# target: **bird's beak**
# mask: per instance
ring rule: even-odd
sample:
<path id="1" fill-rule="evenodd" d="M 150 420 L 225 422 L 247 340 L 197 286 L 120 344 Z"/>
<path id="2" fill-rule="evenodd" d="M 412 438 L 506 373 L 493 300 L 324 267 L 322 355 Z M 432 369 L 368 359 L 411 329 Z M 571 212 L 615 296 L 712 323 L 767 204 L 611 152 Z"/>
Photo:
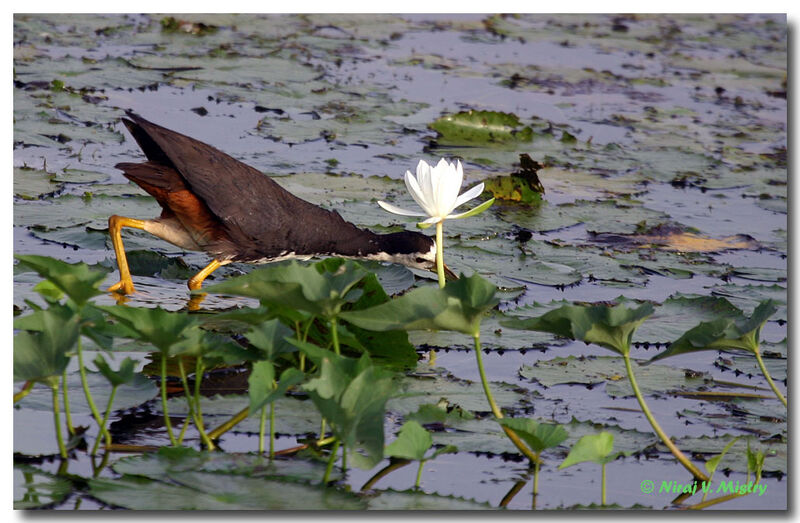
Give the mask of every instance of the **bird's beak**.
<path id="1" fill-rule="evenodd" d="M 445 264 L 443 264 L 444 266 L 445 279 L 449 281 L 454 281 L 459 279 L 457 275 Z M 437 270 L 435 264 L 434 267 L 430 270 L 435 273 Z"/>

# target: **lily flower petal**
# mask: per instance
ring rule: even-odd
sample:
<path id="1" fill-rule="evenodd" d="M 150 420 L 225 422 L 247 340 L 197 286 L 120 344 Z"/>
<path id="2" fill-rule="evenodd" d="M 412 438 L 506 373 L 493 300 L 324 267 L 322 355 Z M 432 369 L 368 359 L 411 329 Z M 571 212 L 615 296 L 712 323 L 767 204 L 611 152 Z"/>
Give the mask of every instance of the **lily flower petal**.
<path id="1" fill-rule="evenodd" d="M 481 194 L 484 190 L 484 183 L 482 182 L 477 185 L 473 187 L 456 198 L 454 209 L 465 203 L 470 200 L 475 198 Z"/>
<path id="2" fill-rule="evenodd" d="M 406 187 L 414 200 L 425 212 L 426 214 L 431 215 L 431 210 L 418 181 L 409 171 L 406 171 L 405 178 Z"/>
<path id="3" fill-rule="evenodd" d="M 400 215 L 417 217 L 422 216 L 426 216 L 426 214 L 418 211 L 411 211 L 403 209 L 383 201 L 376 202 L 384 209 L 389 212 Z"/>
<path id="4" fill-rule="evenodd" d="M 423 160 L 419 160 L 416 170 L 416 176 L 409 171 L 405 173 L 405 184 L 414 201 L 419 205 L 423 213 L 406 210 L 384 202 L 378 202 L 387 211 L 406 216 L 426 216 L 430 217 L 417 225 L 426 227 L 446 219 L 456 217 L 466 217 L 467 212 L 456 215 L 451 214 L 456 208 L 481 194 L 484 189 L 484 184 L 480 183 L 459 196 L 464 177 L 463 167 L 459 159 L 453 164 L 443 158 L 433 167 Z M 489 208 L 481 205 L 481 209 Z"/>

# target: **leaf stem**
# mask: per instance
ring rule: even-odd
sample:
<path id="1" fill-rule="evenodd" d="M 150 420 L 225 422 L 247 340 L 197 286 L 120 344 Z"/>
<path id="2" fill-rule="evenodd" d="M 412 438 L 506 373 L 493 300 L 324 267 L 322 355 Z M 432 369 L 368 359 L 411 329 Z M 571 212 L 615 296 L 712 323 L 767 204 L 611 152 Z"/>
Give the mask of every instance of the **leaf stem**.
<path id="1" fill-rule="evenodd" d="M 540 465 L 540 461 L 537 454 L 537 458 L 534 462 L 534 467 L 533 490 L 533 495 L 532 508 L 536 509 L 536 502 L 538 495 L 538 486 Z"/>
<path id="2" fill-rule="evenodd" d="M 26 381 L 24 384 L 22 389 L 18 392 L 14 394 L 14 404 L 15 404 L 29 394 L 33 387 L 35 382 L 33 381 Z"/>
<path id="3" fill-rule="evenodd" d="M 183 388 L 190 416 L 194 423 L 197 429 L 201 439 L 206 446 L 208 450 L 215 450 L 215 445 L 209 438 L 205 430 L 204 425 L 199 412 L 199 401 L 197 393 L 199 389 L 199 378 L 196 371 L 195 376 L 195 389 L 194 393 L 189 390 L 188 379 L 183 364 L 183 356 L 178 356 L 178 365 Z M 184 431 L 182 430 L 178 440 L 178 444 L 182 443 Z M 199 365 L 196 364 L 196 369 L 198 369 Z"/>
<path id="4" fill-rule="evenodd" d="M 74 435 L 75 433 L 74 428 L 72 424 L 71 412 L 70 405 L 68 397 L 67 374 L 67 369 L 65 368 L 62 375 L 62 394 L 64 406 L 65 421 L 66 423 L 67 429 L 70 435 Z"/>
<path id="5" fill-rule="evenodd" d="M 106 427 L 111 411 L 113 402 L 119 385 L 113 385 L 102 421 L 102 426 Z M 105 436 L 106 447 L 111 446 L 111 438 L 110 433 L 106 430 L 103 435 L 102 431 L 96 439 L 90 454 L 95 455 L 98 449 L 101 437 Z"/>
<path id="6" fill-rule="evenodd" d="M 339 446 L 340 446 L 340 441 L 337 439 L 334 443 L 333 447 L 331 450 L 330 455 L 325 472 L 322 483 L 323 485 L 327 485 L 334 465 Z"/>
<path id="7" fill-rule="evenodd" d="M 606 506 L 606 463 L 602 463 L 601 466 L 601 506 Z"/>
<path id="8" fill-rule="evenodd" d="M 436 223 L 436 260 L 437 274 L 440 288 L 445 288 L 445 277 L 443 257 L 443 220 Z"/>
<path id="9" fill-rule="evenodd" d="M 638 401 L 642 411 L 650 423 L 653 429 L 665 445 L 680 463 L 697 479 L 704 481 L 708 481 L 707 476 L 700 471 L 674 444 L 660 426 L 649 409 L 639 388 L 632 368 L 630 355 L 627 351 L 622 353 L 631 386 Z"/>
<path id="10" fill-rule="evenodd" d="M 77 352 L 80 378 L 85 397 L 91 412 L 99 427 L 100 433 L 106 436 L 107 430 L 104 425 L 89 388 L 85 367 L 83 361 L 83 353 L 81 340 L 79 336 L 77 343 Z M 110 438 L 110 434 L 106 437 Z"/>
<path id="11" fill-rule="evenodd" d="M 173 432 L 171 423 L 168 412 L 167 399 L 166 376 L 167 376 L 166 367 L 166 361 L 167 357 L 165 353 L 161 352 L 160 354 L 161 358 L 160 367 L 160 384 L 162 408 L 165 426 L 172 446 L 177 446 L 177 441 Z"/>
<path id="12" fill-rule="evenodd" d="M 421 482 L 421 478 L 424 464 L 424 460 L 420 460 L 420 461 L 416 477 L 415 485 L 415 489 L 419 490 Z"/>
<path id="13" fill-rule="evenodd" d="M 389 464 L 374 475 L 361 487 L 360 491 L 363 492 L 369 490 L 378 481 L 393 471 L 408 465 L 412 461 L 405 459 L 400 459 L 392 458 Z"/>
<path id="14" fill-rule="evenodd" d="M 259 443 L 258 450 L 259 454 L 263 454 L 265 449 L 265 443 L 264 445 L 266 428 L 267 411 L 266 404 L 261 409 L 260 417 L 259 430 Z M 269 457 L 272 458 L 272 456 Z"/>
<path id="15" fill-rule="evenodd" d="M 248 417 L 250 412 L 248 407 L 246 407 L 236 414 L 230 419 L 215 429 L 208 433 L 209 439 L 213 441 L 218 439 L 223 434 L 232 428 L 237 424 Z"/>
<path id="16" fill-rule="evenodd" d="M 340 355 L 340 349 L 338 335 L 338 322 L 335 316 L 330 319 L 331 333 L 333 346 L 336 356 Z"/>
<path id="17" fill-rule="evenodd" d="M 480 338 L 479 333 L 474 336 L 474 351 L 476 355 L 476 359 L 482 386 L 486 397 L 494 416 L 498 419 L 502 419 L 503 416 L 491 393 L 482 360 Z M 504 432 L 521 453 L 526 456 L 530 460 L 534 462 L 539 458 L 530 450 L 513 430 L 507 427 L 500 425 Z"/>
<path id="18" fill-rule="evenodd" d="M 270 429 L 269 452 L 269 456 L 270 460 L 273 460 L 275 456 L 274 444 L 275 440 L 275 400 L 270 403 Z"/>
<path id="19" fill-rule="evenodd" d="M 767 369 L 760 354 L 760 350 L 757 348 L 754 352 L 757 361 L 762 373 L 778 399 L 783 403 L 784 407 L 788 407 L 786 399 L 777 387 Z"/>
<path id="20" fill-rule="evenodd" d="M 51 385 L 52 397 L 52 409 L 54 417 L 54 423 L 59 452 L 62 459 L 67 459 L 67 453 L 61 431 L 60 422 L 59 402 L 58 385 L 55 383 Z"/>

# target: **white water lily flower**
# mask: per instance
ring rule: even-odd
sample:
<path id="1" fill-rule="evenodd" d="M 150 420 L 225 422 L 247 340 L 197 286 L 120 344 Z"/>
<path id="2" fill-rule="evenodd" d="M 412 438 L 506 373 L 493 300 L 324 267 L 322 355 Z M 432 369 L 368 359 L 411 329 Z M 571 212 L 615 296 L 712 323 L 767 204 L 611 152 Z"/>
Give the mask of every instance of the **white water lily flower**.
<path id="1" fill-rule="evenodd" d="M 460 195 L 459 194 L 463 180 L 463 170 L 460 160 L 455 163 L 450 163 L 442 158 L 436 166 L 432 167 L 421 159 L 416 170 L 416 177 L 408 170 L 405 174 L 405 183 L 411 195 L 424 212 L 406 210 L 383 201 L 377 203 L 384 209 L 392 213 L 405 216 L 429 216 L 417 226 L 425 228 L 438 223 L 446 219 L 454 219 L 463 218 L 477 214 L 492 205 L 493 199 L 467 212 L 456 214 L 451 214 L 456 208 L 480 195 L 484 189 L 484 183 L 482 182 Z"/>

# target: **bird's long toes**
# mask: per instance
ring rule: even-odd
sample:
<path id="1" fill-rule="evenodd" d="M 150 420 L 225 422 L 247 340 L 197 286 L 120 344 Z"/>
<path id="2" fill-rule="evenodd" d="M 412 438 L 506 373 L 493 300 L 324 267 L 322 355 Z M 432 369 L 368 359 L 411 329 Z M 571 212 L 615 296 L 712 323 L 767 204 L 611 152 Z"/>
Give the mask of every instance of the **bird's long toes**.
<path id="1" fill-rule="evenodd" d="M 113 292 L 125 295 L 132 294 L 136 291 L 131 280 L 121 280 L 107 289 L 108 292 Z"/>

